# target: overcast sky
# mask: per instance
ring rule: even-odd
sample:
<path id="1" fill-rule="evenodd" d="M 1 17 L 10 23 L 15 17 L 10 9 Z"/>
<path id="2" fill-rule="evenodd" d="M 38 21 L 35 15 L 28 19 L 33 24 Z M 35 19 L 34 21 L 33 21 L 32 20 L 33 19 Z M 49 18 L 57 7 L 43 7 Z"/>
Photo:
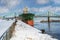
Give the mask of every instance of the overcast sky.
<path id="1" fill-rule="evenodd" d="M 14 15 L 15 12 L 18 14 L 22 13 L 24 7 L 28 7 L 29 11 L 30 12 L 36 14 L 40 14 L 41 15 L 46 14 L 49 10 L 52 14 L 53 13 L 57 15 L 59 15 L 60 13 L 60 0 L 0 0 L 0 16 L 3 15 L 7 15 L 5 14 L 10 15 Z"/>

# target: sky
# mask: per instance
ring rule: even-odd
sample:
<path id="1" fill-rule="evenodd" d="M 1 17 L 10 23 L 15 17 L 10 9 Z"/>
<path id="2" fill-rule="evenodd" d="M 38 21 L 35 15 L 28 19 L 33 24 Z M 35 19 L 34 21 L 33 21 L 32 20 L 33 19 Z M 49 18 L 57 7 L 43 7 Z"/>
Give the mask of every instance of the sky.
<path id="1" fill-rule="evenodd" d="M 47 15 L 48 11 L 50 12 L 50 15 L 60 15 L 60 0 L 0 0 L 0 16 L 14 16 L 15 12 L 17 16 L 18 15 L 22 13 L 23 12 L 23 8 L 26 7 L 28 8 L 29 12 L 30 12 L 37 15 L 44 15 L 42 14 Z"/>

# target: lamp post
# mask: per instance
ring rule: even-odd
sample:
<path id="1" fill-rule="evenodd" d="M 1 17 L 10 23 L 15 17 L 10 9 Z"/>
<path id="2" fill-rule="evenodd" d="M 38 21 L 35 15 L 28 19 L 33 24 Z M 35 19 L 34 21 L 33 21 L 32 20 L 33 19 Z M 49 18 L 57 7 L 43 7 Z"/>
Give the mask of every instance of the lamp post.
<path id="1" fill-rule="evenodd" d="M 15 22 L 17 22 L 16 13 L 15 13 L 14 17 L 15 15 Z"/>

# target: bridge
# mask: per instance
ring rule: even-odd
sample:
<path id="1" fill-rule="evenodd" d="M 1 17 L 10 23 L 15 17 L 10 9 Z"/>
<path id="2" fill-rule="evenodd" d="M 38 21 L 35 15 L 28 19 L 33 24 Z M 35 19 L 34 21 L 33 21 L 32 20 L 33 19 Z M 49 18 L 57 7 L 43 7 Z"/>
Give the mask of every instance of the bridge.
<path id="1" fill-rule="evenodd" d="M 56 17 L 60 18 L 60 16 L 33 16 L 36 17 L 51 17 L 58 18 Z"/>

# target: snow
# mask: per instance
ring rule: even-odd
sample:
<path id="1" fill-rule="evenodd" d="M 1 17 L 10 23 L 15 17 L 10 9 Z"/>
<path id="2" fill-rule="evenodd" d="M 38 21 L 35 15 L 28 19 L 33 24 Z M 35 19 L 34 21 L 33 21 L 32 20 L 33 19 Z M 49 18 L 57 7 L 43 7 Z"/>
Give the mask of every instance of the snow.
<path id="1" fill-rule="evenodd" d="M 5 32 L 10 28 L 14 21 L 15 22 L 14 20 L 8 20 L 10 21 L 0 19 L 0 38 L 4 33 Z"/>
<path id="2" fill-rule="evenodd" d="M 53 37 L 47 34 L 42 34 L 40 30 L 37 30 L 37 29 L 30 26 L 24 23 L 23 22 L 18 20 L 17 24 L 16 22 L 17 25 L 15 27 L 15 32 L 14 30 L 13 35 L 11 39 L 9 40 L 58 40 L 53 38 L 51 38 Z"/>

